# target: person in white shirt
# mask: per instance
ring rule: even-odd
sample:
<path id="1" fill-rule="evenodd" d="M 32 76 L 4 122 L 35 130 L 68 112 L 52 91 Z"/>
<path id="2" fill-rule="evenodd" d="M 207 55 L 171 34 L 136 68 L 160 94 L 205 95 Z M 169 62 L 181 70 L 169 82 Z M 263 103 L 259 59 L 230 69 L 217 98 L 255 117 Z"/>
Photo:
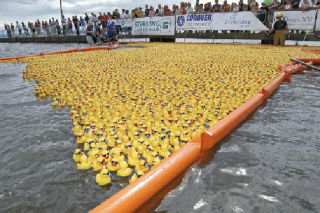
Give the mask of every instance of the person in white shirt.
<path id="1" fill-rule="evenodd" d="M 16 29 L 18 29 L 19 34 L 20 38 L 22 34 L 22 26 L 18 23 L 20 22 L 16 21 Z"/>
<path id="2" fill-rule="evenodd" d="M 122 12 L 120 16 L 120 19 L 125 19 L 126 17 L 126 13 L 125 9 L 122 9 Z"/>
<path id="3" fill-rule="evenodd" d="M 186 14 L 192 14 L 193 12 L 193 6 L 192 8 L 190 1 L 187 5 L 186 10 Z"/>
<path id="4" fill-rule="evenodd" d="M 124 16 L 125 19 L 129 19 L 130 17 L 129 10 L 126 10 L 126 12 Z"/>
<path id="5" fill-rule="evenodd" d="M 299 5 L 299 9 L 303 10 L 301 11 L 306 11 L 310 9 L 310 7 L 311 9 L 313 5 L 311 1 L 312 0 L 301 0 L 300 4 Z"/>
<path id="6" fill-rule="evenodd" d="M 157 17 L 158 16 L 163 16 L 164 10 L 161 5 L 162 4 L 158 4 L 158 8 L 155 13 Z"/>

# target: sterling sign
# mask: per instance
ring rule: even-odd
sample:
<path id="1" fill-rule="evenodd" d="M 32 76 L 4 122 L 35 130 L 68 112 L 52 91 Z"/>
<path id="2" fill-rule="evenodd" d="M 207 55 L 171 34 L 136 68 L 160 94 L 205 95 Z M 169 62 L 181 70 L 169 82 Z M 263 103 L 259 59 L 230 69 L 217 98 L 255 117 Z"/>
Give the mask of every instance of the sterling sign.
<path id="1" fill-rule="evenodd" d="M 175 31 L 175 17 L 173 16 L 166 16 L 162 17 L 155 17 L 149 18 L 151 17 L 139 18 L 135 19 L 134 24 L 133 22 L 132 33 L 134 35 L 174 35 Z"/>

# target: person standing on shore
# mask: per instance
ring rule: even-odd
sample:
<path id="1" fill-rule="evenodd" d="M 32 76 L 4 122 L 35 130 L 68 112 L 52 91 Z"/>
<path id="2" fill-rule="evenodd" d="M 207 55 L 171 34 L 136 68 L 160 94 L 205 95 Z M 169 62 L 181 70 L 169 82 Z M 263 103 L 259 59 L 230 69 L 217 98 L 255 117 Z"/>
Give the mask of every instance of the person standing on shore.
<path id="1" fill-rule="evenodd" d="M 80 30 L 82 31 L 86 30 L 85 29 L 86 24 L 85 21 L 81 15 L 80 17 Z"/>
<path id="2" fill-rule="evenodd" d="M 89 17 L 87 13 L 85 13 L 85 19 L 84 17 L 86 24 L 87 26 L 89 22 Z"/>
<path id="3" fill-rule="evenodd" d="M 30 35 L 27 27 L 24 23 L 23 21 L 22 23 L 22 27 L 24 31 L 24 35 L 29 37 Z"/>
<path id="4" fill-rule="evenodd" d="M 15 28 L 12 22 L 11 25 L 11 31 L 13 38 L 15 35 Z"/>
<path id="5" fill-rule="evenodd" d="M 20 22 L 16 21 L 16 29 L 18 29 L 19 36 L 21 37 L 22 35 L 22 26 L 18 23 Z"/>
<path id="6" fill-rule="evenodd" d="M 10 39 L 12 37 L 11 30 L 9 25 L 5 24 L 5 30 L 7 31 L 7 35 Z"/>
<path id="7" fill-rule="evenodd" d="M 55 23 L 56 21 L 56 26 L 55 24 L 57 32 L 58 36 L 61 35 L 61 27 L 60 27 L 58 19 L 56 19 Z"/>
<path id="8" fill-rule="evenodd" d="M 46 20 L 44 23 L 45 28 L 44 28 L 46 32 L 46 36 L 51 36 L 50 26 L 48 22 Z M 50 20 L 49 20 L 50 22 L 52 21 Z"/>
<path id="9" fill-rule="evenodd" d="M 65 15 L 62 15 L 61 20 L 62 27 L 63 31 L 63 35 L 66 35 L 67 33 L 67 22 L 66 24 L 67 21 L 64 16 Z"/>
<path id="10" fill-rule="evenodd" d="M 36 31 L 38 36 L 42 35 L 41 34 L 41 24 L 39 20 L 39 18 L 35 23 L 35 25 L 34 23 L 35 29 Z"/>
<path id="11" fill-rule="evenodd" d="M 57 33 L 56 28 L 56 23 L 53 17 L 52 20 L 49 21 L 50 29 L 51 32 L 54 37 Z"/>
<path id="12" fill-rule="evenodd" d="M 77 16 L 73 16 L 72 20 L 76 31 L 77 35 L 79 35 L 79 20 Z"/>
<path id="13" fill-rule="evenodd" d="M 67 34 L 69 34 L 73 35 L 73 24 L 71 19 L 69 17 L 67 23 L 68 24 L 67 27 L 68 31 L 67 29 Z"/>
<path id="14" fill-rule="evenodd" d="M 277 20 L 273 25 L 272 29 L 270 30 L 270 34 L 271 33 L 275 32 L 274 37 L 274 45 L 279 45 L 284 46 L 285 44 L 286 37 L 285 34 L 285 29 L 288 35 L 288 38 L 290 38 L 290 34 L 289 30 L 287 26 L 287 22 L 283 20 L 282 21 L 282 16 L 284 16 L 280 13 L 279 12 L 276 16 Z"/>

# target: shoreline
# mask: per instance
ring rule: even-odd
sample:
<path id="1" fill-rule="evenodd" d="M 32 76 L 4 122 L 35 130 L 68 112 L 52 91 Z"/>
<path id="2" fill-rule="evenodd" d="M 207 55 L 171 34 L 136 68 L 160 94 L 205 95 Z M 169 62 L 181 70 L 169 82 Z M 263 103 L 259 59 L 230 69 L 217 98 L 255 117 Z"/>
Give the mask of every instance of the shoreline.
<path id="1" fill-rule="evenodd" d="M 143 38 L 148 38 L 152 42 L 174 42 L 178 39 L 233 39 L 256 40 L 261 40 L 261 44 L 272 44 L 272 36 L 268 35 L 263 32 L 256 33 L 244 32 L 226 32 L 220 33 L 216 32 L 206 33 L 185 33 L 178 33 L 174 36 L 146 36 L 138 35 L 140 36 L 126 35 L 120 35 L 119 38 L 121 40 Z M 87 43 L 85 35 L 76 35 L 74 36 L 61 36 L 25 37 L 0 38 L 0 43 Z M 290 40 L 301 41 L 320 41 L 320 38 L 314 33 L 310 33 L 306 35 L 305 33 L 292 33 Z"/>

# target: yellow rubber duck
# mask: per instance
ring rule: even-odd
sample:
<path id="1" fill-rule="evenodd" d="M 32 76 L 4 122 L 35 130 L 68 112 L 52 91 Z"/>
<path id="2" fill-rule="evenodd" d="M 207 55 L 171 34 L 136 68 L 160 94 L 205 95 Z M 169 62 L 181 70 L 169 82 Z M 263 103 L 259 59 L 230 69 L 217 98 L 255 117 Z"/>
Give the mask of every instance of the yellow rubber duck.
<path id="1" fill-rule="evenodd" d="M 81 154 L 80 161 L 81 162 L 77 163 L 77 169 L 80 170 L 86 170 L 91 168 L 92 163 L 88 158 L 82 151 Z"/>
<path id="2" fill-rule="evenodd" d="M 132 171 L 132 169 L 127 167 L 129 166 L 128 165 L 126 161 L 120 161 L 120 168 L 117 172 L 117 175 L 121 177 L 126 177 L 130 175 Z"/>
<path id="3" fill-rule="evenodd" d="M 149 170 L 149 166 L 145 160 L 139 160 L 139 161 L 135 166 L 135 170 L 138 171 L 142 171 L 144 173 L 148 171 Z"/>
<path id="4" fill-rule="evenodd" d="M 107 162 L 111 161 L 111 159 L 110 152 L 107 150 L 102 150 L 101 153 L 102 158 L 103 157 L 105 162 Z"/>
<path id="5" fill-rule="evenodd" d="M 153 158 L 151 163 L 153 166 L 154 167 L 160 164 L 161 164 L 162 161 L 160 156 L 158 155 Z"/>
<path id="6" fill-rule="evenodd" d="M 75 163 L 80 162 L 81 154 L 81 150 L 80 149 L 76 149 L 73 155 L 73 158 L 74 162 L 77 162 Z"/>
<path id="7" fill-rule="evenodd" d="M 115 171 L 119 170 L 120 167 L 118 158 L 112 158 L 111 161 L 108 162 L 107 165 L 108 170 L 112 172 L 117 172 Z"/>
<path id="8" fill-rule="evenodd" d="M 137 179 L 144 175 L 144 172 L 140 171 L 136 171 L 138 172 L 134 173 L 134 176 L 133 174 L 129 181 L 130 185 L 131 184 L 137 181 Z"/>
<path id="9" fill-rule="evenodd" d="M 130 166 L 134 166 L 138 163 L 139 159 L 139 155 L 137 151 L 133 149 L 128 155 L 128 163 Z"/>
<path id="10" fill-rule="evenodd" d="M 96 176 L 96 181 L 100 186 L 104 186 L 110 183 L 111 181 L 111 177 L 109 176 L 109 172 L 108 170 L 104 168 L 104 169 L 101 170 L 100 173 L 99 172 Z"/>
<path id="11" fill-rule="evenodd" d="M 103 167 L 103 161 L 104 161 L 103 157 L 98 157 L 97 159 L 93 160 L 92 167 L 93 165 L 93 171 L 97 172 L 101 170 Z"/>

